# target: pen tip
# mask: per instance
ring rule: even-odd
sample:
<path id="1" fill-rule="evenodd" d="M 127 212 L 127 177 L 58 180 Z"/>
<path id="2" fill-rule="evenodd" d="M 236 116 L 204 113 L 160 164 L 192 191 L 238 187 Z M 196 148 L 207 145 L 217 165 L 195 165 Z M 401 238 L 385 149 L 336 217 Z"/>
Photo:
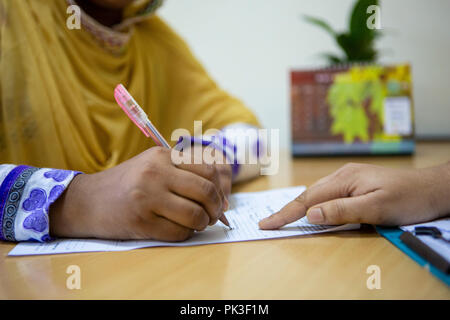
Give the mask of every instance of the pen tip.
<path id="1" fill-rule="evenodd" d="M 224 213 L 220 219 L 221 222 L 231 229 L 230 224 L 228 220 L 225 215 Z"/>

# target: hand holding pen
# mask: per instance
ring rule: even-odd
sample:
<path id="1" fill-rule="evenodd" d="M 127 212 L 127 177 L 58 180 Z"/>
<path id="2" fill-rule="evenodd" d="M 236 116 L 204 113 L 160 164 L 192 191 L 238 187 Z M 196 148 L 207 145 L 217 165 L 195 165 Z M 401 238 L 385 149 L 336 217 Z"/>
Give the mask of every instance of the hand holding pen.
<path id="1" fill-rule="evenodd" d="M 151 122 L 146 114 L 131 95 L 121 83 L 115 89 L 114 95 L 118 104 L 127 115 L 145 135 L 147 137 L 151 137 L 156 144 L 157 145 L 169 149 L 171 149 L 168 143 Z M 207 166 L 208 170 L 196 164 L 191 164 L 189 165 L 183 164 L 178 166 L 199 175 L 220 185 L 220 177 L 211 166 Z M 221 187 L 219 189 L 220 195 L 225 204 L 224 210 L 228 210 L 228 202 Z M 225 214 L 221 214 L 220 220 L 227 226 L 230 227 L 230 226 Z"/>
<path id="2" fill-rule="evenodd" d="M 127 114 L 133 115 L 132 119 L 148 137 L 153 137 L 158 145 L 111 168 L 91 174 L 80 174 L 73 178 L 63 195 L 53 203 L 49 215 L 51 236 L 73 238 L 93 238 L 123 240 L 141 239 L 165 241 L 184 241 L 193 235 L 195 231 L 202 231 L 209 225 L 215 224 L 223 215 L 227 205 L 224 196 L 218 166 L 198 165 L 191 164 L 175 165 L 172 160 L 172 152 L 178 152 L 169 148 L 167 143 L 151 124 L 145 115 L 131 99 L 124 99 L 123 91 L 119 90 L 115 97 L 121 102 Z"/>

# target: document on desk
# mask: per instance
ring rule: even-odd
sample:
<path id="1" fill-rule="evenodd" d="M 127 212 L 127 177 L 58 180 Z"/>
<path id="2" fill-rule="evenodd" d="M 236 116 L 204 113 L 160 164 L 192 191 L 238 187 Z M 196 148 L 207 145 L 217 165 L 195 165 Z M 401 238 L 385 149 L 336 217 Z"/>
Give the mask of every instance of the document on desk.
<path id="1" fill-rule="evenodd" d="M 18 244 L 9 254 L 9 256 L 37 255 L 107 251 L 123 251 L 147 247 L 170 246 L 191 246 L 209 244 L 257 240 L 290 237 L 320 233 L 356 229 L 360 228 L 360 224 L 351 224 L 336 226 L 321 226 L 309 224 L 305 217 L 278 230 L 259 230 L 258 223 L 261 219 L 276 212 L 307 188 L 300 186 L 259 192 L 243 193 L 237 193 L 230 196 L 230 209 L 226 214 L 232 228 L 230 229 L 220 222 L 201 232 L 196 232 L 191 239 L 184 242 L 167 242 L 143 240 L 133 241 L 115 241 L 92 239 L 61 239 L 46 243 L 25 242 Z"/>

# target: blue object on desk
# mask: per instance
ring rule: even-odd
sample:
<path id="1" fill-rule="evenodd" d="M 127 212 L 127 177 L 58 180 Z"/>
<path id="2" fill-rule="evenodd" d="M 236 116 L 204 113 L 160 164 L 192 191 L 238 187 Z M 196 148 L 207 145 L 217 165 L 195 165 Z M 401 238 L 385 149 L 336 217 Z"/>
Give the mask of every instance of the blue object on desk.
<path id="1" fill-rule="evenodd" d="M 405 231 L 395 227 L 394 228 L 380 227 L 377 226 L 376 229 L 378 233 L 384 237 L 407 255 L 421 266 L 423 267 L 428 266 L 430 272 L 442 281 L 448 286 L 450 286 L 450 275 L 447 275 L 443 272 L 436 268 L 403 243 L 400 239 L 401 234 Z"/>

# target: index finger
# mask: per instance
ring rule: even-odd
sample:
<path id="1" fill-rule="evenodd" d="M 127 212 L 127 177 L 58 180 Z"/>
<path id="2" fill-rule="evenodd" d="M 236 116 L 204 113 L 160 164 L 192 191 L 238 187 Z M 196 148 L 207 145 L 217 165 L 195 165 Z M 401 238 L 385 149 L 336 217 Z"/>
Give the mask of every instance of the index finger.
<path id="1" fill-rule="evenodd" d="M 194 201 L 203 206 L 210 218 L 209 224 L 214 225 L 223 213 L 223 203 L 219 192 L 216 186 L 211 181 L 191 172 L 185 170 L 177 169 L 176 174 L 173 179 L 169 181 L 169 190 L 183 197 Z"/>
<path id="2" fill-rule="evenodd" d="M 278 212 L 260 221 L 259 224 L 260 229 L 277 229 L 285 225 L 293 222 L 305 216 L 308 209 L 313 206 L 322 202 L 346 196 L 348 195 L 347 181 L 342 179 L 339 180 L 333 179 L 323 179 L 321 183 L 315 184 L 305 191 L 292 201 L 285 206 Z"/>
<path id="3" fill-rule="evenodd" d="M 227 201 L 223 190 L 221 185 L 218 171 L 215 165 L 205 164 L 181 164 L 176 166 L 180 169 L 189 171 L 206 179 L 212 182 L 216 187 L 222 201 L 223 206 Z"/>

